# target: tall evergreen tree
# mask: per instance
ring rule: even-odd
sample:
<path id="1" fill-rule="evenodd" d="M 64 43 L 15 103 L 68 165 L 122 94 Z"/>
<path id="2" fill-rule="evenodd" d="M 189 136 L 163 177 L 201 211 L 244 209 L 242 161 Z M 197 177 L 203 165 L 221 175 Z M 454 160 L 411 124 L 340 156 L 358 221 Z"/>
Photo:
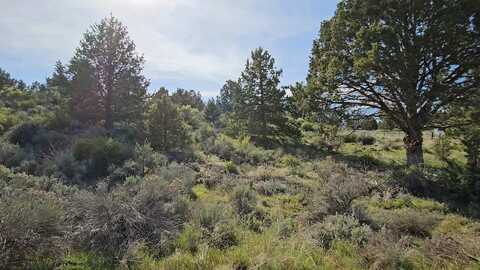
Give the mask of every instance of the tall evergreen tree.
<path id="1" fill-rule="evenodd" d="M 282 130 L 282 127 L 286 122 L 284 110 L 285 105 L 284 101 L 285 95 L 285 91 L 279 88 L 280 77 L 283 71 L 276 68 L 274 59 L 269 52 L 260 47 L 251 52 L 251 59 L 248 59 L 244 70 L 241 75 L 240 82 L 244 107 L 247 111 L 249 134 L 259 138 L 263 142 L 267 142 L 269 137 L 279 134 Z"/>
<path id="2" fill-rule="evenodd" d="M 72 104 L 75 118 L 85 122 L 95 123 L 102 122 L 105 127 L 109 129 L 113 127 L 115 122 L 138 122 L 142 115 L 148 82 L 142 74 L 144 62 L 144 58 L 135 51 L 135 43 L 129 38 L 127 28 L 116 18 L 111 16 L 92 26 L 90 30 L 85 33 L 79 47 L 70 63 L 69 71 L 72 75 L 72 88 L 74 92 Z"/>
<path id="3" fill-rule="evenodd" d="M 243 104 L 244 100 L 242 96 L 242 91 L 240 83 L 237 81 L 228 80 L 224 85 L 220 91 L 219 101 L 219 105 L 223 112 L 232 112 L 234 111 L 239 112 L 243 108 L 245 104 Z"/>
<path id="4" fill-rule="evenodd" d="M 66 68 L 61 61 L 57 61 L 54 68 L 54 72 L 53 72 L 51 77 L 47 79 L 47 87 L 50 88 L 58 88 L 59 92 L 66 96 L 67 95 L 69 94 L 70 81 L 69 78 L 67 66 Z"/>
<path id="5" fill-rule="evenodd" d="M 204 109 L 206 119 L 210 122 L 214 124 L 216 124 L 221 114 L 221 110 L 219 107 L 218 103 L 213 99 L 209 99 L 205 107 L 205 111 Z"/>

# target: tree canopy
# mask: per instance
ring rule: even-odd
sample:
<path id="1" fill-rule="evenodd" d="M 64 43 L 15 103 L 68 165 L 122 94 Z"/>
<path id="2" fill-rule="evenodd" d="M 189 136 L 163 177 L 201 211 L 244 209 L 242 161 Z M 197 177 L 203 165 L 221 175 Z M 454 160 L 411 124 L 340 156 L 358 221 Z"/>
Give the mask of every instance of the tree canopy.
<path id="1" fill-rule="evenodd" d="M 479 86 L 479 81 L 475 79 L 474 68 L 478 66 L 480 57 L 479 6 L 474 0 L 439 0 L 435 1 L 419 0 L 383 1 L 365 0 L 347 0 L 340 2 L 334 17 L 322 23 L 319 37 L 313 44 L 308 81 L 311 92 L 320 102 L 326 102 L 335 106 L 361 107 L 380 112 L 391 118 L 399 128 L 405 132 L 405 142 L 408 164 L 423 164 L 422 137 L 422 130 L 432 124 L 436 113 L 442 110 L 452 101 L 466 97 Z"/>

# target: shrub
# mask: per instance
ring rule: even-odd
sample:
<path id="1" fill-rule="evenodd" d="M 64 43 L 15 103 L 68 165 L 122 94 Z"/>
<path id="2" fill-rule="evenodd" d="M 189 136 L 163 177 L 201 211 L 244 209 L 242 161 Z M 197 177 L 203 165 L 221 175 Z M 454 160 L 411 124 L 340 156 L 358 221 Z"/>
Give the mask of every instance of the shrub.
<path id="1" fill-rule="evenodd" d="M 100 190 L 95 193 L 84 191 L 75 194 L 69 204 L 67 220 L 71 227 L 70 242 L 74 247 L 98 253 L 118 261 L 125 255 L 130 248 L 141 242 L 153 253 L 159 255 L 164 255 L 172 252 L 174 240 L 186 218 L 189 210 L 185 200 L 177 196 L 180 192 L 165 182 L 154 179 L 145 179 L 134 192 L 125 190 L 122 186 L 109 193 Z"/>
<path id="2" fill-rule="evenodd" d="M 315 123 L 314 123 L 307 121 L 303 121 L 301 125 L 301 130 L 305 132 L 311 132 L 315 131 Z"/>
<path id="3" fill-rule="evenodd" d="M 234 226 L 227 222 L 222 222 L 217 224 L 211 234 L 208 242 L 209 246 L 219 249 L 226 249 L 233 246 L 237 245 L 239 241 Z"/>
<path id="4" fill-rule="evenodd" d="M 254 231 L 255 232 L 260 233 L 264 231 L 264 229 L 270 227 L 272 223 L 272 221 L 270 217 L 266 211 L 261 208 L 256 207 L 253 211 L 248 214 L 243 216 L 242 219 L 243 224 L 250 230 Z"/>
<path id="5" fill-rule="evenodd" d="M 267 196 L 271 196 L 277 194 L 284 193 L 288 190 L 286 185 L 275 180 L 268 180 L 270 181 L 265 181 L 259 182 L 255 184 L 255 188 L 258 193 Z"/>
<path id="6" fill-rule="evenodd" d="M 138 173 L 143 175 L 153 173 L 155 169 L 166 166 L 168 163 L 167 157 L 157 152 L 156 153 L 149 142 L 145 144 L 136 144 L 134 150 L 133 154 L 133 158 L 138 168 Z"/>
<path id="7" fill-rule="evenodd" d="M 30 122 L 27 122 L 20 124 L 12 128 L 7 132 L 6 136 L 9 142 L 13 144 L 17 144 L 23 147 L 30 144 L 33 144 L 35 135 L 36 135 L 41 131 L 42 127 L 39 125 L 35 123 Z"/>
<path id="8" fill-rule="evenodd" d="M 62 212 L 60 203 L 56 200 L 54 195 L 40 191 L 10 190 L 11 191 L 3 190 L 0 193 L 0 265 L 6 269 L 30 269 L 31 265 L 35 263 L 35 258 L 43 258 L 43 259 L 60 256 L 61 251 L 59 239 L 62 237 L 62 227 L 61 220 Z"/>
<path id="9" fill-rule="evenodd" d="M 86 178 L 88 170 L 87 169 L 87 161 L 79 161 L 75 159 L 70 151 L 66 151 L 68 152 L 59 153 L 55 156 L 53 161 L 54 165 L 51 172 L 48 173 L 51 175 L 57 177 L 61 179 L 66 183 L 75 184 L 80 184 L 87 180 Z"/>
<path id="10" fill-rule="evenodd" d="M 216 138 L 213 144 L 207 151 L 215 154 L 225 160 L 231 160 L 238 164 L 242 163 L 246 163 L 255 164 L 262 163 L 273 160 L 273 150 L 265 150 L 252 144 L 250 141 L 250 137 L 245 136 L 240 139 L 234 139 L 225 135 L 221 135 Z"/>
<path id="11" fill-rule="evenodd" d="M 26 154 L 23 149 L 16 145 L 6 142 L 0 141 L 0 164 L 2 164 L 8 167 L 15 167 L 19 166 L 26 156 Z"/>
<path id="12" fill-rule="evenodd" d="M 426 237 L 430 236 L 432 231 L 440 220 L 440 216 L 437 214 L 419 210 L 410 208 L 404 208 L 396 210 L 380 210 L 372 214 L 371 216 L 377 227 L 385 227 L 393 233 L 400 235 L 408 234 L 413 236 L 422 237 Z"/>
<path id="13" fill-rule="evenodd" d="M 426 256 L 434 265 L 442 267 L 442 269 L 447 269 L 449 265 L 453 263 L 460 266 L 466 266 L 476 261 L 478 263 L 478 258 L 480 258 L 480 238 L 473 236 L 457 234 L 440 234 L 434 236 L 431 238 L 426 240 L 421 248 L 423 252 Z"/>
<path id="14" fill-rule="evenodd" d="M 257 198 L 256 200 L 256 193 L 250 187 L 243 185 L 242 186 L 238 186 L 233 192 L 232 201 L 235 211 L 236 210 L 237 214 L 241 216 L 245 216 L 251 213 L 255 210 Z"/>
<path id="15" fill-rule="evenodd" d="M 372 185 L 367 178 L 369 176 L 360 173 L 345 166 L 340 166 L 338 167 L 333 167 L 329 175 L 326 177 L 324 185 L 313 196 L 314 198 L 310 206 L 310 220 L 315 222 L 323 219 L 325 216 L 333 214 L 342 214 L 350 211 L 353 200 L 359 197 L 367 195 Z"/>
<path id="16" fill-rule="evenodd" d="M 131 157 L 131 149 L 125 145 L 111 138 L 101 137 L 92 138 L 80 139 L 76 141 L 73 147 L 73 156 L 78 161 L 87 161 L 89 177 L 104 177 L 108 175 L 108 168 L 113 165 L 121 165 L 126 160 Z"/>
<path id="17" fill-rule="evenodd" d="M 177 240 L 177 245 L 181 250 L 192 253 L 196 253 L 198 249 L 198 247 L 201 241 L 202 233 L 199 229 L 193 226 L 187 226 L 179 236 Z"/>
<path id="18" fill-rule="evenodd" d="M 223 206 L 219 205 L 209 205 L 201 208 L 198 214 L 197 218 L 200 226 L 204 229 L 211 232 L 215 227 L 216 225 L 224 220 L 225 220 L 225 209 Z"/>
<path id="19" fill-rule="evenodd" d="M 372 270 L 397 269 L 414 269 L 412 263 L 407 260 L 407 252 L 412 245 L 412 241 L 411 237 L 407 237 L 397 238 L 388 231 L 383 230 L 378 233 L 372 234 L 361 254 L 365 257 L 366 261 Z"/>
<path id="20" fill-rule="evenodd" d="M 357 135 L 352 133 L 353 134 L 349 134 L 343 137 L 343 141 L 346 143 L 356 143 L 359 139 Z"/>
<path id="21" fill-rule="evenodd" d="M 329 216 L 321 223 L 315 224 L 311 229 L 311 236 L 315 245 L 325 248 L 330 248 L 333 241 L 336 240 L 347 240 L 352 242 L 358 245 L 362 245 L 366 243 L 368 238 L 371 234 L 371 230 L 368 226 L 364 225 L 360 225 L 358 221 L 351 216 L 341 215 L 335 215 L 333 216 Z"/>
<path id="22" fill-rule="evenodd" d="M 359 142 L 360 141 L 362 145 L 374 145 L 376 141 L 375 137 L 371 136 L 362 136 L 359 138 Z"/>
<path id="23" fill-rule="evenodd" d="M 224 169 L 225 173 L 230 174 L 238 174 L 238 170 L 235 164 L 231 161 L 226 161 L 224 165 Z"/>
<path id="24" fill-rule="evenodd" d="M 296 156 L 289 155 L 285 155 L 281 157 L 279 162 L 283 167 L 292 168 L 294 169 L 295 168 L 299 167 L 301 164 L 300 160 L 295 157 Z"/>

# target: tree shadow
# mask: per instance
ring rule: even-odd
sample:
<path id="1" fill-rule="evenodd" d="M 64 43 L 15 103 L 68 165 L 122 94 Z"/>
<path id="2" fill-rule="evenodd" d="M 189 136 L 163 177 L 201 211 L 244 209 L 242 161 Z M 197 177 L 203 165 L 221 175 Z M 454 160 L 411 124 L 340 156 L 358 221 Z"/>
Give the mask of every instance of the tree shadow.
<path id="1" fill-rule="evenodd" d="M 345 163 L 349 166 L 356 169 L 363 170 L 389 171 L 404 168 L 404 166 L 397 163 L 383 161 L 374 157 L 370 156 L 362 155 L 360 156 L 356 155 L 344 154 L 337 152 L 331 152 L 331 156 L 332 156 L 334 160 Z"/>
<path id="2" fill-rule="evenodd" d="M 478 176 L 470 175 L 464 166 L 452 161 L 447 161 L 447 168 L 425 168 L 413 169 L 405 168 L 395 171 L 392 175 L 392 183 L 413 195 L 418 197 L 435 200 L 445 204 L 449 210 L 455 213 L 472 218 L 480 219 L 480 195 L 479 188 L 475 186 L 480 180 Z"/>

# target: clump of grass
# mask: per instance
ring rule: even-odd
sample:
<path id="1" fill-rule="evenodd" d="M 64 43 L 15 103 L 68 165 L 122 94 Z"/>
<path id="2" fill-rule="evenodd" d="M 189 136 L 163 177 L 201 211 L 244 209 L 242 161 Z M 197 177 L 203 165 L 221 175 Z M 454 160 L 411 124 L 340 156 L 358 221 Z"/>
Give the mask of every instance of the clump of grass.
<path id="1" fill-rule="evenodd" d="M 224 171 L 228 174 L 238 174 L 239 172 L 237 167 L 233 161 L 226 161 L 224 167 Z"/>

